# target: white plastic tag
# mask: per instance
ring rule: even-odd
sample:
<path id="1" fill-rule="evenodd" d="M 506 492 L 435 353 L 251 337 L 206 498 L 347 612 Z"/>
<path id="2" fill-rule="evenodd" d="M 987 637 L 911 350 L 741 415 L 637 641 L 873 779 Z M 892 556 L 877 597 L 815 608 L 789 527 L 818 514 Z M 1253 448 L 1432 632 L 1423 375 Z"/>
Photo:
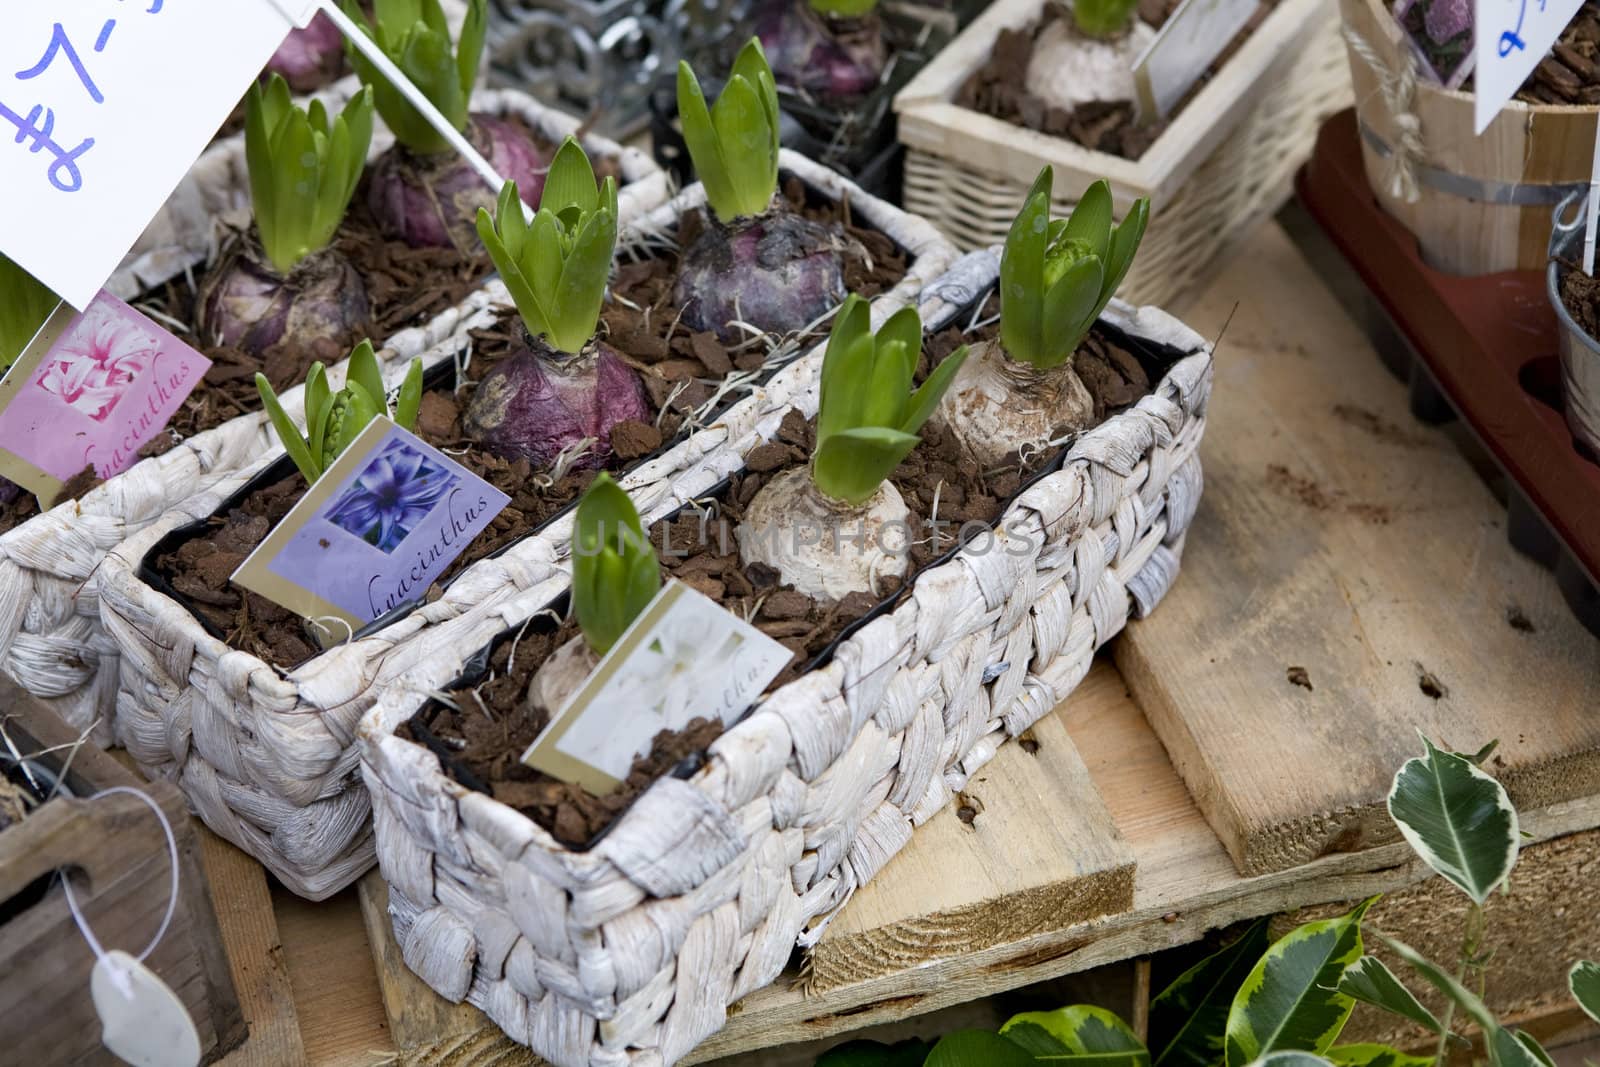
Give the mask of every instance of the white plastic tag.
<path id="1" fill-rule="evenodd" d="M 198 1033 L 183 1003 L 163 981 L 135 958 L 119 950 L 112 950 L 98 958 L 91 975 L 91 995 L 103 1027 L 102 1042 L 108 1050 L 134 1067 L 196 1067 L 200 1061 L 201 1051 Z"/>

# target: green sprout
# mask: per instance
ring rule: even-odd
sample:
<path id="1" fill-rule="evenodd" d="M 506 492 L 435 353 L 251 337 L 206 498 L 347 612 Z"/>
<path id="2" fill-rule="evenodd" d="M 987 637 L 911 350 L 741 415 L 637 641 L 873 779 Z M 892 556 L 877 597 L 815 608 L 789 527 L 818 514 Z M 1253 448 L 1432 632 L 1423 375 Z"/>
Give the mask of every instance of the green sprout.
<path id="1" fill-rule="evenodd" d="M 305 406 L 308 435 L 304 438 L 286 413 L 266 377 L 258 373 L 254 379 L 273 428 L 288 453 L 309 484 L 314 484 L 367 426 L 379 416 L 390 416 L 397 425 L 410 430 L 415 425 L 422 395 L 422 363 L 414 358 L 400 389 L 395 410 L 391 414 L 380 369 L 371 342 L 365 340 L 351 353 L 345 387 L 332 394 L 322 362 L 313 363 L 305 384 Z"/>
<path id="2" fill-rule="evenodd" d="M 0 374 L 11 367 L 60 303 L 59 298 L 20 267 L 0 254 Z"/>
<path id="3" fill-rule="evenodd" d="M 1046 370 L 1069 361 L 1119 286 L 1130 267 L 1148 222 L 1149 202 L 1141 197 L 1121 224 L 1113 225 L 1111 191 L 1104 179 L 1092 183 L 1067 219 L 1050 220 L 1052 169 L 1048 164 L 1039 174 L 1008 234 L 1001 262 L 1001 339 L 1008 356 Z"/>
<path id="4" fill-rule="evenodd" d="M 777 190 L 780 141 L 778 100 L 775 81 L 758 38 L 751 38 L 736 58 L 728 83 L 709 112 L 699 81 L 687 62 L 679 61 L 677 92 L 678 106 L 685 141 L 713 212 L 723 223 L 766 212 Z"/>
<path id="5" fill-rule="evenodd" d="M 643 530 L 641 520 L 629 496 L 603 471 L 586 491 L 577 509 L 573 528 L 572 603 L 580 627 L 590 648 L 598 655 L 605 655 L 657 594 L 661 584 L 658 559 Z"/>
<path id="6" fill-rule="evenodd" d="M 313 101 L 307 111 L 293 105 L 286 80 L 274 73 L 266 86 L 252 86 L 246 97 L 246 155 L 256 222 L 264 251 L 275 270 L 286 276 L 302 259 L 328 246 L 338 229 L 364 169 L 373 129 L 373 96 L 365 89 L 347 104 L 338 118 L 331 123 L 322 101 Z"/>
<path id="7" fill-rule="evenodd" d="M 374 0 L 371 23 L 356 0 L 343 0 L 345 12 L 457 130 L 466 130 L 470 105 L 485 45 L 487 27 L 486 0 L 470 0 L 459 40 L 453 43 L 439 0 Z M 452 146 L 354 46 L 346 49 L 359 79 L 376 93 L 377 111 L 402 145 L 421 156 L 447 153 Z"/>
<path id="8" fill-rule="evenodd" d="M 810 7 L 821 14 L 838 18 L 862 18 L 872 13 L 877 8 L 878 0 L 809 0 Z"/>
<path id="9" fill-rule="evenodd" d="M 838 312 L 827 345 L 822 365 L 815 451 L 812 462 L 812 477 L 817 489 L 827 497 L 853 505 L 865 503 L 919 441 L 917 433 L 936 408 L 967 356 L 965 345 L 936 366 L 921 387 L 912 392 L 913 377 L 922 348 L 922 327 L 915 307 L 905 307 L 893 315 L 874 336 L 869 303 L 852 293 Z"/>
<path id="10" fill-rule="evenodd" d="M 1118 35 L 1128 27 L 1137 6 L 1137 0 L 1074 0 L 1072 7 L 1074 21 L 1079 30 L 1087 36 L 1104 38 Z"/>
<path id="11" fill-rule="evenodd" d="M 615 179 L 608 176 L 598 188 L 592 166 L 578 142 L 569 136 L 558 150 L 547 175 L 538 212 L 528 223 L 516 183 L 508 181 L 502 190 L 494 217 L 480 207 L 476 228 L 532 336 L 546 338 L 558 351 L 579 354 L 595 334 L 618 233 L 618 205 Z"/>

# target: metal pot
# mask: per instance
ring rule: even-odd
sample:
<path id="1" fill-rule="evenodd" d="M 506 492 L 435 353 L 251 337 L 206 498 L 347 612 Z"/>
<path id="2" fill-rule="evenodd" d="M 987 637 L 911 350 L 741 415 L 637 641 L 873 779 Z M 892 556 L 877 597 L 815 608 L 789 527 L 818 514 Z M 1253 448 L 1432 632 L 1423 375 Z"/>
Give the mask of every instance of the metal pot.
<path id="1" fill-rule="evenodd" d="M 1596 452 L 1600 452 L 1600 342 L 1585 332 L 1571 317 L 1560 296 L 1561 280 L 1571 268 L 1566 264 L 1581 262 L 1584 228 L 1584 204 L 1588 190 L 1578 190 L 1567 197 L 1555 208 L 1547 269 L 1547 291 L 1559 324 L 1559 337 L 1566 419 L 1574 436 Z"/>

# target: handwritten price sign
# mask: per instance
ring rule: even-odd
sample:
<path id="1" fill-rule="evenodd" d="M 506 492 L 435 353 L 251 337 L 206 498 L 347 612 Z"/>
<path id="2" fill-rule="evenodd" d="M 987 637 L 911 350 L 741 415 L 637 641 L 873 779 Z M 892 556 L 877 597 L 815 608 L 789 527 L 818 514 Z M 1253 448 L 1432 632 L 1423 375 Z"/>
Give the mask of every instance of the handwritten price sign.
<path id="1" fill-rule="evenodd" d="M 5 189 L 5 206 L 0 215 L 0 250 L 77 308 L 86 308 L 291 28 L 307 21 L 317 6 L 315 0 L 37 0 L 6 5 L 0 44 L 0 189 Z"/>
<path id="2" fill-rule="evenodd" d="M 1550 52 L 1561 33 L 1582 6 L 1583 0 L 1475 0 L 1475 132 L 1482 133 L 1496 115 L 1515 94 L 1534 69 Z"/>

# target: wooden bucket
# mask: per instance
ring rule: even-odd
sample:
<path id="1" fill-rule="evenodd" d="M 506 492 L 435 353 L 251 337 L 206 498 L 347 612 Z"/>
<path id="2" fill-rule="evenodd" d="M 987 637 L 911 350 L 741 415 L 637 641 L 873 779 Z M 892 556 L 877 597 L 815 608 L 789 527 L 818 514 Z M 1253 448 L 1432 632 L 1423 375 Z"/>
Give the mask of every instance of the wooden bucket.
<path id="1" fill-rule="evenodd" d="M 1407 92 L 1405 70 L 1413 61 L 1402 31 L 1381 0 L 1340 0 L 1368 179 L 1382 207 L 1416 234 L 1423 259 L 1432 267 L 1453 274 L 1477 274 L 1517 269 L 1543 269 L 1547 254 L 1552 209 L 1568 194 L 1589 184 L 1598 108 L 1508 103 L 1481 136 L 1473 134 L 1474 100 L 1472 93 L 1447 90 L 1418 76 Z M 1415 116 L 1415 125 L 1402 121 L 1406 115 Z"/>

